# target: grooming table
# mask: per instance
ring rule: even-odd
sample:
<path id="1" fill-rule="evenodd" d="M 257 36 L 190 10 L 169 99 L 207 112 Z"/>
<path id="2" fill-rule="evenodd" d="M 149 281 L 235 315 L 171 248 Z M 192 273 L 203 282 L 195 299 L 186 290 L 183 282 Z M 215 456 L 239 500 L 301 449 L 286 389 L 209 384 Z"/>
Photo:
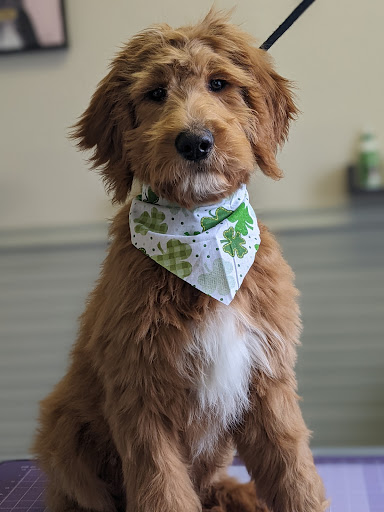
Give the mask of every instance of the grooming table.
<path id="1" fill-rule="evenodd" d="M 332 501 L 330 512 L 384 512 L 384 457 L 372 456 L 374 457 L 316 457 L 315 461 L 319 472 L 322 477 L 326 487 L 328 496 Z M 45 477 L 32 460 L 2 462 L 0 466 L 0 512 L 48 512 L 44 505 L 43 497 Z M 230 469 L 230 474 L 245 482 L 249 480 L 248 474 L 239 460 L 235 460 Z"/>

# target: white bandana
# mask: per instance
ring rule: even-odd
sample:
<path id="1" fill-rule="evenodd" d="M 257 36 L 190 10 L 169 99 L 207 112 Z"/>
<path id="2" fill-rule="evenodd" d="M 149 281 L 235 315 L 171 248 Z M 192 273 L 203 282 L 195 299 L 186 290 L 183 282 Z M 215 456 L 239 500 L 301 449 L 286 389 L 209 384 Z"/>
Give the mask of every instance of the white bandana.
<path id="1" fill-rule="evenodd" d="M 247 190 L 245 185 L 229 197 L 215 204 L 201 206 L 191 210 L 186 209 L 157 196 L 148 186 L 144 185 L 142 189 L 142 195 L 135 198 L 132 203 L 129 216 L 132 244 L 166 269 L 206 294 L 225 304 L 230 304 L 253 262 L 260 243 L 260 234 L 255 213 L 250 204 Z"/>

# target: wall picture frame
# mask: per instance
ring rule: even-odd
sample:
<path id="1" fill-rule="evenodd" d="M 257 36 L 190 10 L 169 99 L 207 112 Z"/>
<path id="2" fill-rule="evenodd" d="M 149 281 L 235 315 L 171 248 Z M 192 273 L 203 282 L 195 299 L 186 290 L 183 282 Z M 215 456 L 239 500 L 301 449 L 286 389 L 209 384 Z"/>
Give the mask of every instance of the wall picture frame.
<path id="1" fill-rule="evenodd" d="M 4 54 L 57 49 L 68 47 L 68 42 L 65 12 L 64 0 L 0 0 L 0 55 Z"/>

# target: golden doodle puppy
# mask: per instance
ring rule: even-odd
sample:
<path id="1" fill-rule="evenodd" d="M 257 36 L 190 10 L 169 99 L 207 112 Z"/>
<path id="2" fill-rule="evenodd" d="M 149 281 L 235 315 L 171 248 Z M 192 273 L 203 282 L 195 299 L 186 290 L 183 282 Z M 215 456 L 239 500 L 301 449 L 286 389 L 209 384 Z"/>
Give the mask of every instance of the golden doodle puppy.
<path id="1" fill-rule="evenodd" d="M 308 444 L 309 434 L 299 409 L 294 369 L 300 322 L 292 271 L 282 258 L 277 242 L 264 226 L 257 222 L 245 188 L 256 165 L 273 180 L 282 176 L 274 155 L 287 136 L 289 123 L 296 113 L 289 82 L 276 73 L 266 52 L 255 47 L 253 39 L 228 21 L 228 15 L 211 11 L 199 25 L 173 29 L 167 25 L 154 26 L 135 36 L 118 54 L 73 131 L 81 149 L 93 151 L 93 168 L 98 168 L 114 201 L 124 204 L 111 225 L 111 244 L 98 282 L 87 303 L 67 373 L 41 405 L 40 426 L 33 449 L 48 477 L 47 504 L 52 512 L 82 511 L 173 512 L 224 511 L 322 512 L 326 507 L 323 485 L 317 473 Z M 244 486 L 225 475 L 236 448 L 253 480 Z M 126 202 L 134 179 L 142 187 L 140 195 Z"/>

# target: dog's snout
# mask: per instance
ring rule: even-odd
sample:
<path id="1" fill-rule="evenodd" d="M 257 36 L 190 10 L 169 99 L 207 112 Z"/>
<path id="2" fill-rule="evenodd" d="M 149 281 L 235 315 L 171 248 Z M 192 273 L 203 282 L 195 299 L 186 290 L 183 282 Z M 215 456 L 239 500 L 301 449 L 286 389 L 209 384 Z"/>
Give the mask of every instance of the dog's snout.
<path id="1" fill-rule="evenodd" d="M 177 137 L 175 141 L 175 145 L 178 152 L 184 159 L 192 161 L 198 161 L 207 158 L 211 152 L 214 144 L 214 138 L 212 133 L 208 130 L 205 130 L 199 133 L 193 132 L 181 132 Z"/>

